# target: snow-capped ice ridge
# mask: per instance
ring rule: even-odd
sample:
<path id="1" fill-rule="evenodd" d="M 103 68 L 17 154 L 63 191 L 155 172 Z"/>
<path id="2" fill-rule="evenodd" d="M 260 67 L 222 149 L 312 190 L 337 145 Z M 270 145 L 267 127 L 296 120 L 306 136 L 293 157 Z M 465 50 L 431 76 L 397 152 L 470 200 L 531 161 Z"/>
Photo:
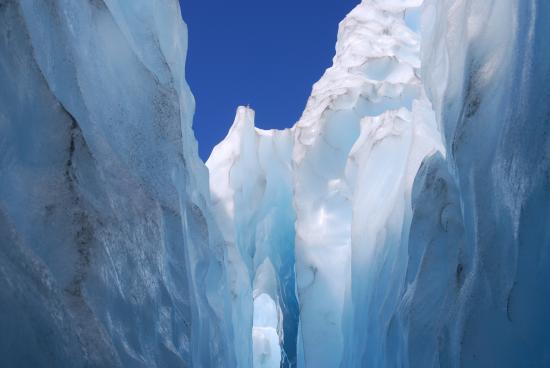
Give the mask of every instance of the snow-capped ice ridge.
<path id="1" fill-rule="evenodd" d="M 277 329 L 279 340 L 271 339 L 267 347 L 271 354 L 280 342 L 283 366 L 335 367 L 360 364 L 356 356 L 366 345 L 366 329 L 352 329 L 356 325 L 369 325 L 370 338 L 380 338 L 386 332 L 364 313 L 365 307 L 380 308 L 394 285 L 388 281 L 386 291 L 379 295 L 373 292 L 386 266 L 395 269 L 395 282 L 405 277 L 406 266 L 397 255 L 406 246 L 411 217 L 410 195 L 415 175 L 424 157 L 437 151 L 443 152 L 430 103 L 426 98 L 420 78 L 420 46 L 418 29 L 410 19 L 419 12 L 420 2 L 362 2 L 341 22 L 333 65 L 315 85 L 302 117 L 293 128 L 285 131 L 264 131 L 254 127 L 254 111 L 241 106 L 226 139 L 215 148 L 207 163 L 215 212 L 227 242 L 239 259 L 231 263 L 235 268 L 231 273 L 245 278 L 239 284 L 239 310 L 258 315 L 256 298 L 266 296 L 265 283 L 257 285 L 257 278 L 270 278 L 271 299 L 279 308 Z M 257 339 L 257 334 L 247 340 L 256 362 L 265 354 L 265 336 Z M 245 331 L 255 330 L 252 320 L 246 320 Z M 378 266 L 387 257 L 391 265 Z"/>
<path id="2" fill-rule="evenodd" d="M 548 84 L 550 51 L 544 42 L 550 6 L 542 0 L 479 2 L 460 0 L 392 1 L 363 1 L 341 22 L 333 65 L 314 86 L 303 116 L 292 129 L 282 132 L 254 129 L 251 117 L 243 130 L 238 117 L 228 137 L 213 153 L 208 163 L 212 195 L 230 217 L 217 210 L 220 222 L 231 229 L 229 238 L 242 258 L 241 272 L 248 275 L 248 307 L 261 316 L 265 286 L 255 287 L 258 274 L 278 285 L 264 313 L 275 315 L 272 302 L 280 308 L 290 298 L 281 294 L 283 274 L 265 266 L 294 248 L 294 272 L 299 318 L 286 321 L 288 314 L 278 312 L 277 329 L 281 346 L 288 348 L 288 327 L 297 337 L 296 358 L 282 352 L 282 366 L 317 367 L 487 367 L 548 366 L 547 312 L 550 301 L 548 252 L 549 186 Z M 255 335 L 251 343 L 254 364 L 276 352 L 277 340 Z M 295 222 L 294 227 L 264 221 L 272 211 L 282 211 Z M 255 251 L 277 243 L 264 240 L 284 234 L 290 241 L 258 256 Z M 277 185 L 284 185 L 285 200 L 271 195 Z M 252 110 L 240 107 L 238 115 L 253 115 Z M 273 152 L 284 140 L 284 154 Z"/>
<path id="3" fill-rule="evenodd" d="M 214 212 L 222 230 L 229 254 L 229 274 L 233 276 L 231 283 L 231 291 L 235 297 L 233 321 L 242 327 L 239 343 L 243 360 L 240 366 L 253 366 L 278 367 L 281 360 L 287 365 L 295 364 L 298 320 L 298 307 L 295 291 L 294 252 L 294 218 L 291 169 L 293 136 L 291 131 L 265 131 L 254 127 L 254 113 L 250 108 L 239 107 L 235 120 L 225 140 L 215 147 L 207 163 L 210 173 L 210 185 L 212 193 Z M 255 321 L 264 317 L 277 321 L 266 334 L 263 326 L 257 326 Z M 267 315 L 256 307 L 270 306 Z M 267 363 L 258 365 L 259 361 Z"/>

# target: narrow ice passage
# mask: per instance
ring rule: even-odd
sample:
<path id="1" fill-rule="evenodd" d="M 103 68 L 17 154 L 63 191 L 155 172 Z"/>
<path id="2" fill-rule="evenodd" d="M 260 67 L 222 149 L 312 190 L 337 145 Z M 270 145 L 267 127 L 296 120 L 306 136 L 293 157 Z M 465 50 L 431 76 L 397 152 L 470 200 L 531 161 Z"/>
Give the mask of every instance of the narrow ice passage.
<path id="1" fill-rule="evenodd" d="M 344 368 L 353 367 L 550 367 L 550 313 L 550 235 L 548 225 L 550 210 L 550 146 L 548 88 L 550 84 L 549 2 L 545 0 L 508 0 L 486 1 L 452 0 L 363 0 L 340 24 L 333 64 L 315 85 L 301 118 L 290 130 L 270 131 L 254 128 L 254 111 L 241 107 L 226 139 L 217 146 L 208 161 L 213 207 L 229 253 L 228 273 L 231 277 L 233 324 L 239 326 L 236 353 L 244 367 L 273 364 L 279 336 L 282 367 Z"/>
<path id="2" fill-rule="evenodd" d="M 256 129 L 253 109 L 240 107 L 227 137 L 215 148 L 206 165 L 199 159 L 191 125 L 195 102 L 185 79 L 186 31 L 177 0 L 0 0 L 0 355 L 3 366 L 78 368 L 266 367 L 301 368 L 550 367 L 550 41 L 550 0 L 364 0 L 341 22 L 333 65 L 314 86 L 303 115 L 293 128 L 280 131 Z"/>
<path id="3" fill-rule="evenodd" d="M 254 315 L 252 336 L 253 340 L 253 366 L 260 368 L 276 368 L 280 367 L 281 357 L 281 350 L 279 342 L 278 326 L 279 324 L 279 314 L 274 300 L 267 294 L 263 293 L 254 298 Z"/>
<path id="4" fill-rule="evenodd" d="M 279 299 L 277 291 L 277 278 L 270 260 L 266 258 L 263 263 L 257 269 L 253 284 L 253 326 L 252 330 L 253 356 L 253 366 L 263 368 L 275 368 L 280 366 L 281 360 L 281 351 L 280 342 L 283 336 L 279 337 L 282 333 L 280 330 L 283 324 L 282 315 L 280 312 L 280 306 L 275 301 Z"/>
<path id="5" fill-rule="evenodd" d="M 241 327 L 236 331 L 243 367 L 251 366 L 254 349 L 269 346 L 272 351 L 279 348 L 274 345 L 259 343 L 263 341 L 273 341 L 276 333 L 280 352 L 279 357 L 284 366 L 295 366 L 299 311 L 295 287 L 294 253 L 295 235 L 294 225 L 295 219 L 292 190 L 291 165 L 293 138 L 291 131 L 265 131 L 254 127 L 254 111 L 246 107 L 239 107 L 233 124 L 225 140 L 215 147 L 206 164 L 210 172 L 210 185 L 216 218 L 222 230 L 229 257 L 228 270 L 232 278 L 231 288 L 233 295 L 233 321 Z M 267 295 L 274 304 L 278 323 L 268 329 L 271 340 L 251 338 L 254 330 L 257 337 L 262 330 L 255 328 L 253 315 L 264 317 L 273 313 L 261 309 L 272 306 L 264 300 Z"/>
<path id="6" fill-rule="evenodd" d="M 411 219 L 411 194 L 414 178 L 423 159 L 434 152 L 444 151 L 431 107 L 420 79 L 420 38 L 418 26 L 421 1 L 363 1 L 341 22 L 333 65 L 315 85 L 302 117 L 292 129 L 266 131 L 254 127 L 254 113 L 250 108 L 240 107 L 228 135 L 214 150 L 207 163 L 214 206 L 230 252 L 235 256 L 229 267 L 232 274 L 239 275 L 240 295 L 234 304 L 239 311 L 254 311 L 252 325 L 243 324 L 247 316 L 234 317 L 242 324 L 242 342 L 252 333 L 253 366 L 257 367 L 263 355 L 267 362 L 277 347 L 274 336 L 277 331 L 282 345 L 282 367 L 337 367 L 341 364 L 359 365 L 363 350 L 372 348 L 366 341 L 367 327 L 373 338 L 383 338 L 390 314 L 382 314 L 379 320 L 367 317 L 385 304 L 391 312 L 397 302 L 398 284 L 405 274 L 406 247 Z M 256 327 L 256 318 L 272 315 L 279 307 L 281 318 L 268 326 Z M 257 285 L 258 273 L 274 285 L 268 293 Z M 379 357 L 377 351 L 368 351 L 374 363 Z M 391 270 L 392 278 L 381 277 Z M 275 330 L 275 322 L 282 328 Z M 355 329 L 356 324 L 366 328 Z"/>

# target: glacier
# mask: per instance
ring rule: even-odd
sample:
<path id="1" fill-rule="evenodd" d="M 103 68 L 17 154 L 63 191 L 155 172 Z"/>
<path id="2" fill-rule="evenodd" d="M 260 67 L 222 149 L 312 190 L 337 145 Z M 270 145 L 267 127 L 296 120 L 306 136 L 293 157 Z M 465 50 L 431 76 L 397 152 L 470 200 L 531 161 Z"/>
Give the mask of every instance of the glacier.
<path id="1" fill-rule="evenodd" d="M 191 128 L 194 101 L 184 78 L 186 31 L 177 1 L 35 1 L 1 0 L 0 5 L 0 232 L 2 240 L 0 250 L 0 353 L 2 366 L 21 367 L 149 367 L 234 365 L 235 356 L 230 343 L 234 332 L 226 317 L 230 311 L 221 236 L 209 212 L 209 194 L 207 190 L 208 172 L 196 154 L 196 145 Z"/>
<path id="2" fill-rule="evenodd" d="M 199 159 L 192 127 L 194 100 L 185 78 L 187 31 L 177 0 L 0 0 L 0 363 L 12 367 L 550 367 L 550 89 L 549 3 L 544 0 L 362 0 L 340 24 L 333 64 L 314 86 L 301 118 L 292 128 L 277 131 L 256 128 L 253 108 L 240 106 L 226 138 L 216 146 L 205 164 Z"/>

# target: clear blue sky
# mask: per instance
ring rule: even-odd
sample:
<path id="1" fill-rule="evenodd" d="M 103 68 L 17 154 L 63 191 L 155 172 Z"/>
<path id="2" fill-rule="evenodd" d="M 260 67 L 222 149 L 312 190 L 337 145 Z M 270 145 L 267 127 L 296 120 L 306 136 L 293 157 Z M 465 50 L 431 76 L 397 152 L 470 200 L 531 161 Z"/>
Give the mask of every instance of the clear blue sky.
<path id="1" fill-rule="evenodd" d="M 187 64 L 187 78 L 196 100 L 196 112 L 194 120 L 194 129 L 199 145 L 200 156 L 206 160 L 214 146 L 223 139 L 232 123 L 237 106 L 249 104 L 256 112 L 256 126 L 266 129 L 291 127 L 298 119 L 304 108 L 312 86 L 331 64 L 335 46 L 338 24 L 351 9 L 361 1 L 354 0 L 180 0 L 183 17 L 189 28 L 189 46 Z"/>

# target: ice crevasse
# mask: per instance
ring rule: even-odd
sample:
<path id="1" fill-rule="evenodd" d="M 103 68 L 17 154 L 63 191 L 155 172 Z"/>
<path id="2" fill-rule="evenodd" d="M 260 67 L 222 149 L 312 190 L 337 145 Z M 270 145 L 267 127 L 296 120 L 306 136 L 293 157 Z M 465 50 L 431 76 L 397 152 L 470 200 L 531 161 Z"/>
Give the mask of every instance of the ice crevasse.
<path id="1" fill-rule="evenodd" d="M 437 151 L 443 151 L 431 106 L 425 95 L 420 78 L 420 45 L 416 19 L 419 13 L 418 4 L 364 2 L 353 10 L 340 25 L 334 64 L 314 87 L 302 118 L 293 128 L 285 131 L 265 131 L 253 128 L 253 111 L 241 107 L 227 138 L 216 147 L 207 162 L 213 201 L 220 209 L 213 211 L 223 218 L 219 222 L 230 226 L 228 239 L 239 251 L 250 280 L 253 296 L 262 295 L 253 283 L 266 260 L 276 266 L 274 276 L 279 291 L 274 299 L 281 306 L 280 333 L 284 364 L 317 367 L 335 367 L 344 362 L 348 343 L 356 338 L 349 327 L 356 323 L 368 323 L 364 316 L 354 317 L 353 301 L 361 299 L 361 305 L 366 305 L 368 296 L 364 289 L 354 287 L 354 279 L 378 277 L 368 265 L 376 258 L 388 257 L 391 262 L 400 262 L 399 257 L 392 257 L 384 252 L 396 254 L 404 244 L 411 216 L 410 193 L 415 175 L 424 157 Z M 299 311 L 299 318 L 284 318 L 291 312 Z M 293 282 L 296 291 L 289 293 L 288 282 Z M 391 283 L 385 290 L 394 290 Z M 288 309 L 297 302 L 298 308 Z"/>
<path id="2" fill-rule="evenodd" d="M 274 300 L 282 311 L 296 297 L 300 318 L 288 320 L 279 312 L 279 334 L 284 366 L 336 367 L 525 366 L 543 367 L 549 364 L 547 325 L 549 254 L 548 213 L 548 103 L 549 51 L 543 43 L 549 6 L 542 1 L 363 1 L 341 22 L 333 65 L 315 85 L 303 115 L 292 129 L 282 132 L 254 129 L 251 123 L 253 112 L 242 107 L 227 138 L 215 149 L 208 162 L 213 201 L 226 210 L 214 212 L 229 217 L 233 243 L 239 250 L 249 276 L 253 299 L 262 294 L 253 283 L 266 259 L 265 249 L 279 243 L 264 240 L 287 230 L 294 250 L 295 295 L 285 294 L 288 273 L 275 270 L 274 278 L 280 289 Z M 274 223 L 283 220 L 272 216 L 273 211 L 284 211 L 295 219 L 294 228 Z M 290 330 L 297 340 L 295 360 L 287 345 Z M 288 251 L 287 243 L 276 248 L 270 262 Z M 285 201 L 273 195 L 275 190 L 286 193 Z"/>
<path id="3" fill-rule="evenodd" d="M 300 120 L 290 129 L 280 131 L 255 128 L 253 109 L 240 107 L 227 137 L 215 148 L 205 166 L 198 157 L 191 127 L 194 101 L 185 80 L 186 29 L 176 0 L 45 0 L 0 0 L 0 357 L 7 366 L 112 367 L 550 367 L 550 230 L 550 89 L 550 45 L 545 39 L 549 32 L 550 3 L 544 0 L 364 0 L 340 23 L 334 63 L 316 83 Z"/>

